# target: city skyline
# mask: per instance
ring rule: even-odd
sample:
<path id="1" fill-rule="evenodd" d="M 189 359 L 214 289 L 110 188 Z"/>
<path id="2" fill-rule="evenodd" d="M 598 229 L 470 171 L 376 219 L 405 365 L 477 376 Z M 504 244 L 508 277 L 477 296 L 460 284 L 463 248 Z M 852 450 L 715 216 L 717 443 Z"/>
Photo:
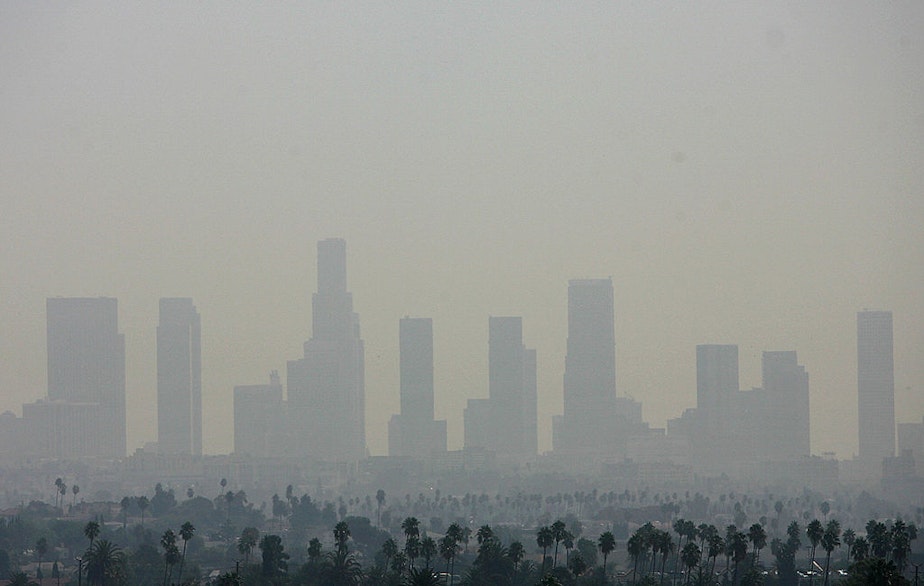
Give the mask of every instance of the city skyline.
<path id="1" fill-rule="evenodd" d="M 924 409 L 924 232 L 923 142 L 924 8 L 919 2 L 818 4 L 757 3 L 665 6 L 653 4 L 505 5 L 480 1 L 452 7 L 415 2 L 399 6 L 134 4 L 45 7 L 23 2 L 0 5 L 0 210 L 0 410 L 15 411 L 46 392 L 45 299 L 61 295 L 117 297 L 125 344 L 129 451 L 157 439 L 155 355 L 159 297 L 192 297 L 202 317 L 203 452 L 224 453 L 232 449 L 233 386 L 265 383 L 272 369 L 286 378 L 285 360 L 300 357 L 311 330 L 314 242 L 335 235 L 350 245 L 350 285 L 365 344 L 367 441 L 373 454 L 385 453 L 388 418 L 400 410 L 397 320 L 404 315 L 429 316 L 434 324 L 435 418 L 446 421 L 450 447 L 461 446 L 465 401 L 487 395 L 486 317 L 521 315 L 526 342 L 536 349 L 540 450 L 551 448 L 551 416 L 561 413 L 569 279 L 613 277 L 619 392 L 644 404 L 644 419 L 659 428 L 696 402 L 695 345 L 737 344 L 742 388 L 760 387 L 763 350 L 795 350 L 812 379 L 812 450 L 849 457 L 857 451 L 856 311 L 885 307 L 894 315 L 895 410 L 900 422 L 919 421 Z"/>

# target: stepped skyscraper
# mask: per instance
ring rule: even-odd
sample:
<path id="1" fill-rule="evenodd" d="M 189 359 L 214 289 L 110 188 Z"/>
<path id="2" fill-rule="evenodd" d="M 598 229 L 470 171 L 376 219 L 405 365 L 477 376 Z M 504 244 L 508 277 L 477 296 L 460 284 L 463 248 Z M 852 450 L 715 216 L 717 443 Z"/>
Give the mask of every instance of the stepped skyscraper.
<path id="1" fill-rule="evenodd" d="M 201 347 L 200 336 L 200 316 L 190 298 L 161 298 L 159 304 L 159 323 L 157 329 L 157 390 L 158 420 L 158 452 L 166 454 L 202 455 Z"/>
<path id="2" fill-rule="evenodd" d="M 312 337 L 304 345 L 304 358 L 288 362 L 287 376 L 289 431 L 295 454 L 319 460 L 352 462 L 366 457 L 364 402 L 364 345 L 360 336 L 359 317 L 353 310 L 352 294 L 347 291 L 346 244 L 343 239 L 325 239 L 317 244 L 318 291 L 312 298 Z"/>

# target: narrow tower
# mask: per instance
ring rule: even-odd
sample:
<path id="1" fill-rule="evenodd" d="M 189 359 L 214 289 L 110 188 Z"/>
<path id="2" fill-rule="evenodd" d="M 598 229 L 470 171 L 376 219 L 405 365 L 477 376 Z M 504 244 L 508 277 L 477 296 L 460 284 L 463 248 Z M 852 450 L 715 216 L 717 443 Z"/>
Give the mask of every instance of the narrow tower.
<path id="1" fill-rule="evenodd" d="M 157 368 L 158 450 L 165 454 L 202 455 L 201 419 L 201 365 L 200 316 L 190 298 L 161 298 L 159 305 L 159 323 L 157 329 Z"/>

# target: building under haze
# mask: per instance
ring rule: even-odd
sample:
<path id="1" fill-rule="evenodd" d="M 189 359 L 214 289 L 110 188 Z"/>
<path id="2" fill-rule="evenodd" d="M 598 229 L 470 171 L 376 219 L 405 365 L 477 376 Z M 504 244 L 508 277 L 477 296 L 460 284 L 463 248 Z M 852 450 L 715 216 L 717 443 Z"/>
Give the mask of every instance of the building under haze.
<path id="1" fill-rule="evenodd" d="M 123 458 L 126 453 L 125 353 L 124 336 L 118 330 L 118 307 L 116 298 L 49 298 L 46 303 L 47 317 L 47 355 L 48 401 L 34 404 L 29 408 L 30 414 L 40 418 L 55 430 L 74 430 L 85 427 L 86 437 L 81 437 L 74 446 L 62 448 L 55 457 L 86 457 Z M 24 420 L 28 413 L 24 407 Z M 57 446 L 61 441 L 55 440 Z"/>
<path id="2" fill-rule="evenodd" d="M 762 387 L 745 391 L 739 390 L 738 347 L 733 345 L 701 345 L 696 347 L 697 379 L 697 408 L 686 410 L 681 418 L 669 421 L 668 430 L 671 436 L 686 438 L 689 443 L 695 469 L 709 473 L 727 473 L 737 476 L 758 474 L 772 463 L 776 470 L 795 469 L 795 465 L 810 456 L 810 430 L 809 377 L 804 367 L 800 365 L 795 351 L 767 351 L 762 354 Z"/>
<path id="3" fill-rule="evenodd" d="M 859 459 L 878 467 L 883 458 L 895 457 L 894 365 L 893 360 L 893 324 L 891 311 L 864 311 L 857 314 L 857 350 L 859 445 Z"/>
<path id="4" fill-rule="evenodd" d="M 343 239 L 326 239 L 317 243 L 318 290 L 312 298 L 312 337 L 304 345 L 304 357 L 287 363 L 287 404 L 293 455 L 328 461 L 358 461 L 366 456 L 364 405 L 364 345 L 360 336 L 359 317 L 353 310 L 352 294 L 347 291 L 346 244 Z"/>
<path id="5" fill-rule="evenodd" d="M 433 338 L 432 319 L 404 317 L 399 323 L 400 401 L 400 414 L 393 415 L 388 428 L 388 456 L 424 458 L 447 450 L 446 420 L 434 421 L 434 395 Z"/>
<path id="6" fill-rule="evenodd" d="M 568 334 L 563 385 L 564 403 L 564 414 L 557 419 L 553 429 L 553 447 L 557 454 L 584 454 L 591 453 L 611 455 L 621 452 L 628 432 L 627 421 L 617 412 L 613 284 L 611 279 L 582 279 L 569 281 L 568 298 Z"/>
<path id="7" fill-rule="evenodd" d="M 233 390 L 234 434 L 234 454 L 258 457 L 280 456 L 284 454 L 287 440 L 286 433 L 286 412 L 283 391 L 278 372 L 272 371 L 269 384 L 235 386 Z"/>
<path id="8" fill-rule="evenodd" d="M 166 454 L 202 455 L 201 347 L 200 336 L 200 316 L 190 298 L 161 298 L 159 304 L 159 322 L 157 328 L 157 362 L 158 452 Z"/>
<path id="9" fill-rule="evenodd" d="M 470 399 L 464 414 L 464 444 L 466 448 L 487 448 L 502 456 L 528 458 L 536 455 L 538 447 L 537 430 L 537 367 L 535 350 L 526 348 L 523 342 L 522 317 L 489 317 L 489 399 Z"/>

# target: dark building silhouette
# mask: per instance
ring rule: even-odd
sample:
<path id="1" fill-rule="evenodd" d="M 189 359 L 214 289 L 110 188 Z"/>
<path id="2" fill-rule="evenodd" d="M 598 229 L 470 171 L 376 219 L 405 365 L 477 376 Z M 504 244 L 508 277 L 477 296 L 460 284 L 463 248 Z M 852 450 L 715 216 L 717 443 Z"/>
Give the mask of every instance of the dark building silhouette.
<path id="1" fill-rule="evenodd" d="M 891 311 L 865 311 L 857 313 L 857 365 L 858 387 L 859 459 L 879 465 L 883 458 L 895 457 L 894 365 L 893 360 L 893 324 Z"/>
<path id="2" fill-rule="evenodd" d="M 470 399 L 464 415 L 466 448 L 487 448 L 502 456 L 528 457 L 535 456 L 538 448 L 537 429 L 537 403 L 536 350 L 525 348 L 523 341 L 521 317 L 489 317 L 489 399 Z"/>
<path id="3" fill-rule="evenodd" d="M 58 453 L 51 457 L 84 457 L 123 458 L 126 454 L 125 367 L 124 335 L 118 332 L 118 307 L 116 298 L 49 298 L 46 303 L 47 319 L 47 345 L 48 403 L 35 403 L 35 409 L 43 414 L 43 421 L 50 422 L 48 433 L 57 434 L 53 442 Z M 67 446 L 67 433 L 81 435 L 78 444 Z"/>
<path id="4" fill-rule="evenodd" d="M 234 453 L 256 457 L 280 456 L 286 444 L 285 405 L 283 398 L 283 390 L 278 374 L 275 370 L 270 376 L 270 384 L 235 386 L 233 391 L 234 427 Z"/>
<path id="5" fill-rule="evenodd" d="M 405 317 L 399 321 L 400 371 L 400 414 L 394 415 L 389 423 L 389 456 L 423 458 L 446 450 L 447 442 L 446 421 L 434 421 L 434 401 L 433 336 L 432 319 Z"/>
<path id="6" fill-rule="evenodd" d="M 190 298 L 161 298 L 159 305 L 159 323 L 157 329 L 157 390 L 158 420 L 158 452 L 166 454 L 202 455 L 202 425 L 200 316 Z"/>
<path id="7" fill-rule="evenodd" d="M 611 279 L 582 279 L 569 281 L 568 300 L 568 335 L 563 386 L 564 394 L 564 413 L 556 422 L 553 431 L 553 445 L 555 452 L 564 454 L 579 453 L 611 454 L 622 449 L 629 431 L 626 418 L 617 410 L 613 287 Z"/>
<path id="8" fill-rule="evenodd" d="M 360 336 L 359 317 L 353 310 L 352 295 L 346 290 L 346 242 L 341 239 L 328 239 L 318 242 L 318 290 L 312 298 L 313 336 L 304 345 L 304 358 L 288 362 L 287 381 L 290 434 L 295 455 L 328 461 L 356 461 L 366 456 L 364 405 L 364 345 Z"/>

